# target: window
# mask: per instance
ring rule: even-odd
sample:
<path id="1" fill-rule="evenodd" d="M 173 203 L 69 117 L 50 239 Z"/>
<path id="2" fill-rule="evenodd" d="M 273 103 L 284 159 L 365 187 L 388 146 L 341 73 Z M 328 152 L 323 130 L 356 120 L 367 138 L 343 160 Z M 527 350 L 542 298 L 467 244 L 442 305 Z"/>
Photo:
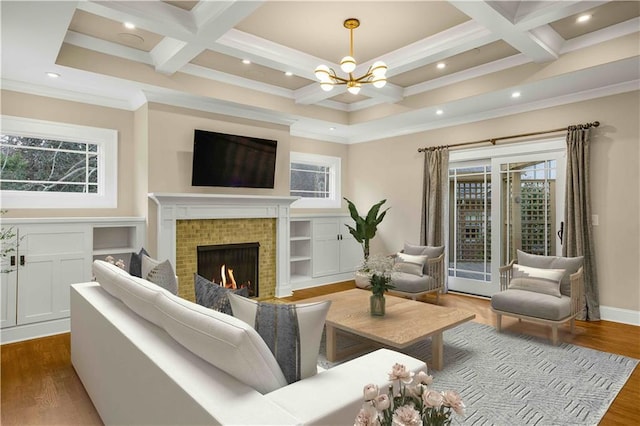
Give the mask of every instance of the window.
<path id="1" fill-rule="evenodd" d="M 341 184 L 340 177 L 341 159 L 337 157 L 303 153 L 291 152 L 290 157 L 290 195 L 302 197 L 291 205 L 295 208 L 339 208 L 341 204 Z"/>
<path id="2" fill-rule="evenodd" d="M 15 117 L 3 116 L 0 137 L 0 187 L 3 208 L 105 208 L 117 206 L 117 134 L 115 130 L 94 128 Z"/>

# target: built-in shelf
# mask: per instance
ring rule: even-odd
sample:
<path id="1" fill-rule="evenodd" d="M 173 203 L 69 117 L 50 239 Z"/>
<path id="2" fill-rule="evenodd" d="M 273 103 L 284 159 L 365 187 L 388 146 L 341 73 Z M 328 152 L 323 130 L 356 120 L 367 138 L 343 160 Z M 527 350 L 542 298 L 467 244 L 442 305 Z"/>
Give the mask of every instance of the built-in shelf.
<path id="1" fill-rule="evenodd" d="M 292 218 L 290 222 L 290 280 L 292 284 L 300 283 L 307 281 L 311 278 L 312 269 L 311 236 L 312 223 L 310 219 L 298 219 Z"/>

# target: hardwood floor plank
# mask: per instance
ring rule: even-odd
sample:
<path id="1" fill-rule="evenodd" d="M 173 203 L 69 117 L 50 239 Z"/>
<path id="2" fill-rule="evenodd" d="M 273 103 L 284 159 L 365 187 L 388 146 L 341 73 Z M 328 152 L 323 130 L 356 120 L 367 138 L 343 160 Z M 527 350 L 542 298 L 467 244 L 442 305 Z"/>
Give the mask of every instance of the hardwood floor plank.
<path id="1" fill-rule="evenodd" d="M 5 425 L 102 425 L 101 421 L 70 361 L 70 335 L 69 333 L 0 346 L 1 363 L 0 398 L 0 424 Z M 591 322 L 577 321 L 575 336 L 570 333 L 568 326 L 560 328 L 560 340 L 571 343 L 581 346 L 640 359 L 640 327 L 607 321 Z M 640 423 L 640 369 L 637 367 L 602 419 L 600 426 L 619 425 L 634 425 Z M 494 325 L 495 319 L 487 299 L 454 294 L 448 294 L 440 297 L 441 305 L 464 309 L 476 314 L 476 322 Z M 286 302 L 301 301 L 305 299 L 355 288 L 353 280 L 340 283 L 294 291 L 291 297 L 280 299 Z M 526 322 L 504 316 L 503 325 L 505 330 L 525 333 L 545 338 L 550 338 L 550 327 Z M 435 302 L 435 296 L 427 295 L 421 301 Z"/>

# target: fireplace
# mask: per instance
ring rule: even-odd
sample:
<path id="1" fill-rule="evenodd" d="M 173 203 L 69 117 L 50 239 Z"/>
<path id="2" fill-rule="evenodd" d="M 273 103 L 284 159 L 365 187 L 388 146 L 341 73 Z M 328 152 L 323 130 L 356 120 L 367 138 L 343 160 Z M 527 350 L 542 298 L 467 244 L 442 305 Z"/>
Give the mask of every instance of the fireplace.
<path id="1" fill-rule="evenodd" d="M 259 252 L 260 244 L 256 242 L 244 243 L 221 244 L 197 246 L 197 273 L 213 282 L 230 289 L 248 288 L 250 297 L 259 297 Z"/>

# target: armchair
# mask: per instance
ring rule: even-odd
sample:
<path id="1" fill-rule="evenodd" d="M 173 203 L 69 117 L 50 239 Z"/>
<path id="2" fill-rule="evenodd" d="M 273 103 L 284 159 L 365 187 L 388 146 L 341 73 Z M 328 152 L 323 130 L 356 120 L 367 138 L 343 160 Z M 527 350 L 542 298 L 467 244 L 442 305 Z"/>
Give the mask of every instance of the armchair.
<path id="1" fill-rule="evenodd" d="M 391 284 L 395 287 L 389 293 L 411 298 L 414 300 L 423 295 L 430 293 L 436 293 L 436 304 L 439 304 L 439 295 L 444 289 L 445 270 L 444 265 L 444 247 L 418 246 L 409 244 L 405 244 L 404 249 L 399 253 L 395 255 L 396 263 L 395 261 L 394 270 L 391 275 Z"/>
<path id="2" fill-rule="evenodd" d="M 584 283 L 582 263 L 583 257 L 566 258 L 553 256 L 542 256 L 529 254 L 518 250 L 518 262 L 513 261 L 507 265 L 500 267 L 500 291 L 492 296 L 491 303 L 491 309 L 496 315 L 496 330 L 500 333 L 502 314 L 534 322 L 551 325 L 552 331 L 552 341 L 553 345 L 558 345 L 558 326 L 569 321 L 572 333 L 574 333 L 576 315 L 580 314 Z"/>

